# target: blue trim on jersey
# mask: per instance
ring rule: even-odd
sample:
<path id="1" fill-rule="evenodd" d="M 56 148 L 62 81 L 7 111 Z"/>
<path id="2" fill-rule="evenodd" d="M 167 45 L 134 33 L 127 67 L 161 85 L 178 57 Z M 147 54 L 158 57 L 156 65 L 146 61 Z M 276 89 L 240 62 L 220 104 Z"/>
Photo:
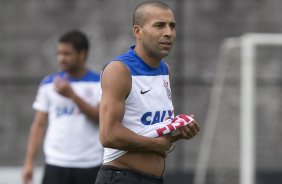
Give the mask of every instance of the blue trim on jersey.
<path id="1" fill-rule="evenodd" d="M 97 73 L 90 70 L 88 70 L 86 74 L 83 76 L 79 78 L 70 77 L 66 78 L 71 82 L 99 82 L 100 80 L 100 75 Z M 41 85 L 52 83 L 56 77 L 60 77 L 64 78 L 67 74 L 67 72 L 62 71 L 57 73 L 48 75 L 49 76 L 44 77 L 40 84 Z"/>
<path id="2" fill-rule="evenodd" d="M 116 57 L 113 61 L 120 61 L 124 63 L 128 68 L 133 76 L 151 76 L 164 75 L 168 75 L 168 68 L 166 64 L 162 59 L 160 63 L 160 64 L 157 68 L 153 68 L 148 65 L 136 54 L 134 50 L 135 46 L 132 46 L 127 52 L 121 55 Z"/>

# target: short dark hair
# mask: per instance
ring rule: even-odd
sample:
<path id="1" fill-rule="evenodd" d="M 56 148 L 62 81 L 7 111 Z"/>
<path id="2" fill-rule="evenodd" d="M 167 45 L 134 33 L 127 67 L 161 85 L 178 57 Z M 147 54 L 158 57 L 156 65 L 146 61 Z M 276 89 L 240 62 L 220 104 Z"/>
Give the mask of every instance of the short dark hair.
<path id="1" fill-rule="evenodd" d="M 145 15 L 143 11 L 143 8 L 149 5 L 165 9 L 171 9 L 166 3 L 159 1 L 146 1 L 142 3 L 137 6 L 134 11 L 133 16 L 133 26 L 136 25 L 142 26 L 140 25 L 142 25 L 144 21 L 144 17 Z"/>
<path id="2" fill-rule="evenodd" d="M 59 38 L 59 42 L 62 43 L 67 43 L 72 44 L 75 49 L 79 52 L 83 50 L 85 50 L 87 54 L 89 47 L 89 42 L 86 35 L 82 32 L 78 30 L 72 30 L 70 31 L 69 31 L 64 34 Z"/>

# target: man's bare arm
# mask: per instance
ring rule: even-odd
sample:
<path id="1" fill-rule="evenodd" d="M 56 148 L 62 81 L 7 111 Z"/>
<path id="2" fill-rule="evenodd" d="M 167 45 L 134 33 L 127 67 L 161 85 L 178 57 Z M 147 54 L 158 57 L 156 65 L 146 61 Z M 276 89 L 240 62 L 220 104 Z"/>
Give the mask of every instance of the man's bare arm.
<path id="1" fill-rule="evenodd" d="M 33 170 L 33 163 L 39 149 L 42 144 L 46 129 L 47 125 L 48 114 L 44 112 L 36 111 L 35 117 L 31 127 L 28 141 L 26 154 L 24 163 L 23 172 L 23 178 L 24 184 L 28 183 L 32 180 Z"/>

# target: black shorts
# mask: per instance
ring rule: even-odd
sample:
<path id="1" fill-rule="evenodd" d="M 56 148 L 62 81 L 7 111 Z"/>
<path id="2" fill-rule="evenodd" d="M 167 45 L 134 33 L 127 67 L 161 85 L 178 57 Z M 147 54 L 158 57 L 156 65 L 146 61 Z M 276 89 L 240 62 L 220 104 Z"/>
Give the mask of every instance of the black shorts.
<path id="1" fill-rule="evenodd" d="M 110 166 L 102 165 L 98 173 L 97 179 L 95 184 L 163 184 L 163 178 L 161 177 L 156 176 L 143 173 L 134 170 L 117 168 L 112 166 Z"/>
<path id="2" fill-rule="evenodd" d="M 45 166 L 45 170 L 42 182 L 42 184 L 94 184 L 97 176 L 100 166 L 91 168 L 70 168 L 60 167 L 52 165 L 46 164 Z"/>

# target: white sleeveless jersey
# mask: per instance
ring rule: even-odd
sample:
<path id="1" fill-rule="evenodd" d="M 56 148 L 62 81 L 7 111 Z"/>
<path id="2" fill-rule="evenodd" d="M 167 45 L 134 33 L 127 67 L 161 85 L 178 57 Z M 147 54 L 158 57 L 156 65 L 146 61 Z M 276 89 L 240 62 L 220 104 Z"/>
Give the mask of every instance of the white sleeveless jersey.
<path id="1" fill-rule="evenodd" d="M 41 82 L 35 102 L 33 104 L 33 108 L 36 110 L 48 113 L 48 125 L 44 143 L 44 150 L 46 163 L 53 165 L 64 167 L 86 168 L 95 167 L 102 164 L 103 154 L 103 148 L 99 140 L 99 134 L 98 125 L 86 117 L 84 113 L 80 112 L 79 108 L 72 100 L 57 93 L 54 89 L 54 84 L 53 82 L 56 77 L 62 77 L 66 76 L 65 71 L 45 77 Z M 69 78 L 70 85 L 79 97 L 80 97 L 88 103 L 94 106 L 98 105 L 100 101 L 101 91 L 99 75 L 89 70 L 86 75 L 80 78 Z"/>
<path id="2" fill-rule="evenodd" d="M 167 123 L 163 121 L 168 117 L 173 117 L 174 115 L 173 105 L 171 99 L 171 93 L 169 77 L 168 68 L 165 62 L 161 61 L 158 68 L 153 68 L 146 64 L 134 51 L 134 47 L 131 47 L 128 52 L 116 58 L 113 62 L 120 61 L 124 63 L 129 70 L 131 74 L 132 80 L 132 87 L 130 92 L 125 102 L 125 112 L 122 123 L 123 125 L 136 133 L 140 135 L 147 136 L 145 133 L 148 127 L 159 127 L 157 126 Z M 104 148 L 104 163 L 109 162 L 125 154 L 126 151 L 108 148 Z"/>

